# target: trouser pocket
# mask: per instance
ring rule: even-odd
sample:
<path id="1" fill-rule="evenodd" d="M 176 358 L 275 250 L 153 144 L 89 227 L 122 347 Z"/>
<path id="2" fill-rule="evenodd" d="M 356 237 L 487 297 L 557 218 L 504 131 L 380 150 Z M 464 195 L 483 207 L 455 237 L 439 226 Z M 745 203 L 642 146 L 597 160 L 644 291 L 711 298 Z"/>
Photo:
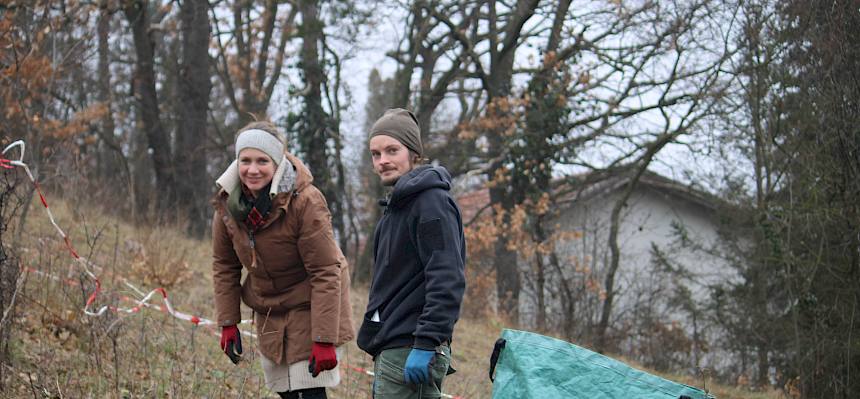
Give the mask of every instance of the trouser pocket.
<path id="1" fill-rule="evenodd" d="M 411 348 L 392 348 L 380 352 L 375 359 L 375 373 L 373 387 L 373 399 L 384 399 L 407 398 L 413 397 L 413 392 L 407 385 L 403 377 L 405 361 Z"/>
<path id="2" fill-rule="evenodd" d="M 441 397 L 443 379 L 449 374 L 451 362 L 451 351 L 449 345 L 443 345 L 436 348 L 436 355 L 433 364 L 431 365 L 431 369 L 432 385 L 433 390 L 430 394 L 434 396 L 423 396 L 427 397 L 437 398 Z"/>
<path id="3" fill-rule="evenodd" d="M 442 383 L 448 371 L 450 364 L 450 349 L 446 344 L 437 348 L 435 357 L 431 363 L 429 369 L 431 380 L 424 384 L 418 385 L 407 383 L 404 378 L 404 367 L 411 348 L 395 348 L 384 350 L 377 355 L 375 362 L 375 375 L 373 385 L 373 399 L 400 399 L 409 398 L 422 399 L 441 398 Z"/>

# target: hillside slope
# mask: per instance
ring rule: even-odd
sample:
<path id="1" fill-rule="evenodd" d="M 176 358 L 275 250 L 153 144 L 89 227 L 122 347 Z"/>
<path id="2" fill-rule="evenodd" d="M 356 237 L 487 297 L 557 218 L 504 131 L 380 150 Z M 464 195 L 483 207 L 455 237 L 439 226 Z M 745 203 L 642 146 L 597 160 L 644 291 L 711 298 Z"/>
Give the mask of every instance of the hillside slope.
<path id="1" fill-rule="evenodd" d="M 185 237 L 178 229 L 166 227 L 135 228 L 119 218 L 108 217 L 94 209 L 60 201 L 50 204 L 59 225 L 66 230 L 77 253 L 90 261 L 89 268 L 100 280 L 101 289 L 89 310 L 94 311 L 104 305 L 111 307 L 99 316 L 84 315 L 83 309 L 96 284 L 83 270 L 83 265 L 75 261 L 38 201 L 32 204 L 20 245 L 15 248 L 25 270 L 25 280 L 19 293 L 10 364 L 3 374 L 6 397 L 122 397 L 218 398 L 223 397 L 276 398 L 262 386 L 262 378 L 255 352 L 255 340 L 245 336 L 245 360 L 237 366 L 232 365 L 218 347 L 218 331 L 213 326 L 199 326 L 167 314 L 160 292 L 148 302 L 155 306 L 134 308 L 143 295 L 156 288 L 163 288 L 174 309 L 202 319 L 211 318 L 214 313 L 211 289 L 210 243 Z M 496 321 L 463 319 L 456 326 L 452 363 L 458 371 L 446 380 L 445 393 L 462 398 L 491 398 L 492 386 L 487 377 L 488 360 L 494 342 L 504 327 Z M 359 350 L 353 342 L 349 344 L 343 362 L 342 384 L 330 393 L 331 398 L 368 398 L 372 377 L 365 371 L 373 369 L 371 358 Z M 775 393 L 753 393 L 714 384 L 708 388 L 720 398 L 778 398 Z M 352 294 L 354 318 L 359 324 L 366 302 L 367 288 L 355 287 Z M 694 377 L 667 376 L 672 379 L 696 386 L 703 384 Z M 244 331 L 253 332 L 253 326 L 242 325 Z"/>

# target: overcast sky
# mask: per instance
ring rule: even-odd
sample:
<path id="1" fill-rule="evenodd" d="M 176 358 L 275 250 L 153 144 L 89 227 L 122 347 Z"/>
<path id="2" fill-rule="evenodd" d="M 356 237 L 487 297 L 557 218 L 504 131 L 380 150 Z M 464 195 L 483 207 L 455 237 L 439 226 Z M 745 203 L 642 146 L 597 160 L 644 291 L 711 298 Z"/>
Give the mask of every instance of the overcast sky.
<path id="1" fill-rule="evenodd" d="M 369 75 L 374 67 L 378 70 L 383 78 L 392 77 L 396 69 L 396 63 L 384 54 L 397 48 L 405 21 L 406 9 L 394 7 L 380 7 L 374 11 L 374 22 L 362 26 L 358 39 L 355 43 L 333 40 L 329 42 L 342 56 L 342 67 L 343 85 L 347 86 L 351 97 L 343 100 L 348 106 L 342 114 L 342 122 L 340 129 L 344 137 L 345 163 L 355 166 L 366 153 L 363 142 L 365 114 L 364 109 L 368 95 L 367 83 Z M 712 145 L 703 137 L 694 136 L 687 137 L 689 146 L 670 145 L 660 153 L 650 169 L 667 177 L 686 183 L 695 183 L 702 188 L 707 188 L 714 183 L 706 180 L 707 175 L 720 175 L 720 168 L 737 167 L 745 160 L 737 156 L 734 160 L 725 159 L 726 154 L 707 153 L 703 150 Z M 518 52 L 518 62 L 521 66 L 537 64 L 538 57 L 535 49 L 524 46 Z M 571 169 L 558 169 L 559 174 L 565 173 L 582 172 Z M 350 167 L 349 171 L 355 175 L 357 167 Z M 444 103 L 437 114 L 444 114 Z M 520 86 L 526 82 L 515 82 L 515 86 Z M 443 120 L 444 115 L 433 115 Z"/>

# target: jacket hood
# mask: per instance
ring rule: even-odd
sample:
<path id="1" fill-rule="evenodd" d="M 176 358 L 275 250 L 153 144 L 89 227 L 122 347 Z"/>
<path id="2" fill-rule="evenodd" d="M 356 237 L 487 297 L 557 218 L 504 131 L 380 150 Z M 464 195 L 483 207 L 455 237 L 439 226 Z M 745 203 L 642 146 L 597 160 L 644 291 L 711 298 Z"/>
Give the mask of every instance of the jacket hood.
<path id="1" fill-rule="evenodd" d="M 436 166 L 424 165 L 416 168 L 398 179 L 395 185 L 388 201 L 388 206 L 398 206 L 417 194 L 429 189 L 438 188 L 449 191 L 451 187 L 451 177 L 449 172 L 442 166 Z"/>
<path id="2" fill-rule="evenodd" d="M 313 177 L 311 173 L 301 160 L 289 153 L 285 153 L 283 159 L 279 164 L 277 169 L 273 177 L 273 182 L 279 182 L 276 184 L 272 184 L 270 195 L 274 196 L 281 192 L 294 191 L 301 191 L 313 182 Z M 228 195 L 240 183 L 237 160 L 234 160 L 216 181 L 215 183 L 219 190 L 218 196 L 223 195 Z"/>

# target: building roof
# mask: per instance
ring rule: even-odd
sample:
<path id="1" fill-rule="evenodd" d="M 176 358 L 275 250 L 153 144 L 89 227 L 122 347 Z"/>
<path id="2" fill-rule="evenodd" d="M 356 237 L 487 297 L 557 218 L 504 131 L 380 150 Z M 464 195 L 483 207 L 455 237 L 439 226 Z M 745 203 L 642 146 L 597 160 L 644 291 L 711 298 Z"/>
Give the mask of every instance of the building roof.
<path id="1" fill-rule="evenodd" d="M 557 181 L 555 192 L 557 196 L 556 200 L 559 205 L 571 206 L 577 202 L 607 196 L 625 187 L 632 180 L 632 173 L 611 175 L 607 177 L 599 177 L 594 174 L 587 174 L 571 176 L 562 181 Z M 637 187 L 651 189 L 661 193 L 671 195 L 685 201 L 693 203 L 713 212 L 724 203 L 721 199 L 707 192 L 679 182 L 650 171 L 646 170 L 640 178 Z M 484 187 L 479 189 L 468 191 L 456 197 L 464 223 L 468 223 L 480 213 L 484 213 L 490 202 L 489 189 Z"/>
<path id="2" fill-rule="evenodd" d="M 584 175 L 580 177 L 574 177 L 574 182 L 564 182 L 555 190 L 558 196 L 557 200 L 558 204 L 571 204 L 578 201 L 588 200 L 597 197 L 605 196 L 620 190 L 628 185 L 633 177 L 632 173 L 611 175 L 607 177 L 589 182 L 589 175 Z M 716 209 L 724 202 L 712 194 L 696 188 L 691 185 L 687 185 L 651 171 L 645 170 L 638 182 L 638 187 L 652 189 L 658 192 L 675 196 L 683 200 L 696 204 L 712 211 Z"/>

